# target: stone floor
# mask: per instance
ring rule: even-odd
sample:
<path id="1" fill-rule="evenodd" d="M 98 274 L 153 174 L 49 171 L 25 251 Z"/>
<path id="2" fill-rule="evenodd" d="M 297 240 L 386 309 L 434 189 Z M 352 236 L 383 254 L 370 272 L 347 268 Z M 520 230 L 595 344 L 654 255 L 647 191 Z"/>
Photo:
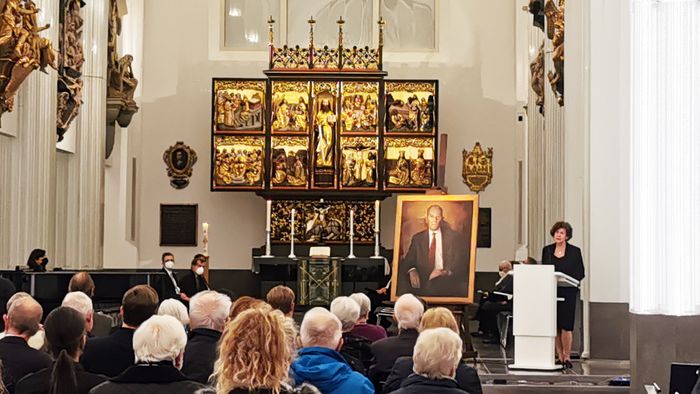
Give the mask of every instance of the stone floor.
<path id="1" fill-rule="evenodd" d="M 630 369 L 629 361 L 605 360 L 590 359 L 586 360 L 573 360 L 574 368 L 568 371 L 558 372 L 514 371 L 508 370 L 508 364 L 513 363 L 513 350 L 511 346 L 506 349 L 497 344 L 484 344 L 480 338 L 473 338 L 473 346 L 478 354 L 475 364 L 481 378 L 485 393 L 564 393 L 575 392 L 598 393 L 629 393 L 629 387 L 610 387 L 609 383 L 611 379 L 622 376 L 629 377 Z"/>

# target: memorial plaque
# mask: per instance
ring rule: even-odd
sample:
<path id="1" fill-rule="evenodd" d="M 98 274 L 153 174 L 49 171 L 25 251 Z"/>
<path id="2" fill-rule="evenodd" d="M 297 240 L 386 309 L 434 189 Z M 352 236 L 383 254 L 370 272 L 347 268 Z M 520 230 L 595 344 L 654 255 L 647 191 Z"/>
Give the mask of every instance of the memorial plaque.
<path id="1" fill-rule="evenodd" d="M 167 204 L 160 204 L 160 246 L 197 246 L 197 238 L 198 220 L 197 216 L 198 208 L 198 204 L 187 204 L 183 205 Z"/>
<path id="2" fill-rule="evenodd" d="M 477 233 L 477 247 L 482 248 L 491 248 L 491 208 L 479 208 L 479 213 Z"/>

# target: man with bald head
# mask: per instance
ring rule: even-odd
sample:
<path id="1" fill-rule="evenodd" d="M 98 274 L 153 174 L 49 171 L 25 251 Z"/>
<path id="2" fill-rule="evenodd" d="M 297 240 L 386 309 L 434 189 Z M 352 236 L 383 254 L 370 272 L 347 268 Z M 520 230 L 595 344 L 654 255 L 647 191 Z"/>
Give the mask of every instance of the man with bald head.
<path id="1" fill-rule="evenodd" d="M 450 296 L 454 297 L 465 296 L 468 292 L 468 283 L 470 239 L 467 235 L 453 230 L 445 221 L 443 209 L 439 204 L 432 204 L 426 211 L 426 229 L 417 233 L 412 237 L 408 251 L 400 262 L 398 286 L 398 294 L 412 293 L 417 295 L 430 296 Z"/>
<path id="2" fill-rule="evenodd" d="M 27 342 L 40 329 L 40 323 L 43 312 L 41 305 L 30 296 L 23 296 L 10 301 L 7 315 L 2 317 L 5 321 L 6 333 L 5 337 L 0 340 L 0 359 L 4 363 L 3 380 L 10 393 L 13 392 L 15 382 L 29 374 L 51 366 L 51 359 L 47 354 L 31 348 Z"/>

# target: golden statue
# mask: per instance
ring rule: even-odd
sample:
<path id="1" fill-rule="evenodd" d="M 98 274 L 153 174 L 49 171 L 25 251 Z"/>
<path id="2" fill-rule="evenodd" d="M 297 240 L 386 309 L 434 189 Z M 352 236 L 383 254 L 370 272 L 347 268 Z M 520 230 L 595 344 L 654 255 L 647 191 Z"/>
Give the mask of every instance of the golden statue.
<path id="1" fill-rule="evenodd" d="M 284 130 L 288 128 L 289 122 L 289 115 L 288 106 L 287 102 L 285 98 L 283 98 L 277 107 L 276 116 L 275 120 L 272 125 L 275 130 Z"/>
<path id="2" fill-rule="evenodd" d="M 321 102 L 320 106 L 315 118 L 315 122 L 317 129 L 316 164 L 317 167 L 333 167 L 333 130 L 336 120 L 336 116 L 332 110 L 329 99 L 323 98 Z"/>
<path id="3" fill-rule="evenodd" d="M 303 97 L 301 97 L 297 105 L 296 109 L 296 113 L 294 116 L 295 124 L 297 129 L 305 131 L 307 128 L 307 106 L 305 102 Z"/>
<path id="4" fill-rule="evenodd" d="M 299 186 L 306 185 L 307 181 L 306 170 L 300 157 L 297 153 L 294 157 L 294 163 L 292 164 L 292 168 L 291 173 L 287 175 L 287 180 L 290 185 L 295 186 Z"/>
<path id="5" fill-rule="evenodd" d="M 418 152 L 418 157 L 411 161 L 411 182 L 415 185 L 419 186 L 430 185 L 432 182 L 429 171 L 429 169 L 426 165 L 426 162 L 424 158 L 424 152 L 421 148 Z"/>
<path id="6" fill-rule="evenodd" d="M 391 170 L 389 176 L 389 183 L 392 184 L 403 186 L 407 185 L 409 182 L 409 162 L 405 157 L 405 153 L 402 149 L 399 153 L 399 157 L 397 160 L 395 169 Z"/>

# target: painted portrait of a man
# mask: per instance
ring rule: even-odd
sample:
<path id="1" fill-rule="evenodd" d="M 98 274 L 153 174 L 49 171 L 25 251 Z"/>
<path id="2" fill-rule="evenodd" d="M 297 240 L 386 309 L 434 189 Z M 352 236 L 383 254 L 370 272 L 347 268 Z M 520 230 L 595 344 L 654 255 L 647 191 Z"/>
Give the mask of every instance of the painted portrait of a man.
<path id="1" fill-rule="evenodd" d="M 396 285 L 392 291 L 392 298 L 408 293 L 424 297 L 428 300 L 443 302 L 470 302 L 474 272 L 478 207 L 477 196 L 400 196 L 397 208 L 397 224 L 394 257 L 393 281 Z"/>

